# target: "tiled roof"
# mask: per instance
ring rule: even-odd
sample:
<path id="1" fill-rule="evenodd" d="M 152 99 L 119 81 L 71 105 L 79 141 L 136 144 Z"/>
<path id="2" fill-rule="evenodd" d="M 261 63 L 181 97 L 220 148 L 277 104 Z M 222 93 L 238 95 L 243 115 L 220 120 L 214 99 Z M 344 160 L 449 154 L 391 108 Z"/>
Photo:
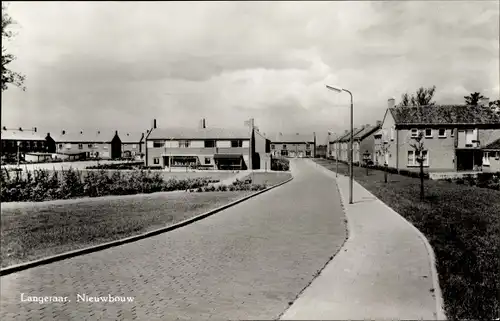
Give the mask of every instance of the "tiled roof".
<path id="1" fill-rule="evenodd" d="M 62 132 L 54 133 L 49 134 L 56 143 L 62 142 L 61 143 L 65 142 L 70 143 L 75 142 L 95 142 L 104 143 L 111 142 L 115 135 L 115 131 L 106 130 L 104 131 L 97 130 L 93 131 L 79 131 L 65 132 L 63 135 Z"/>
<path id="2" fill-rule="evenodd" d="M 339 142 L 345 142 L 350 140 L 350 132 L 348 133 L 339 139 Z M 353 131 L 353 135 L 354 137 L 358 134 L 364 130 L 364 128 L 362 128 L 356 129 L 356 127 Z"/>
<path id="3" fill-rule="evenodd" d="M 273 143 L 297 143 L 306 142 L 313 143 L 314 141 L 314 135 L 312 134 L 276 134 L 274 138 Z"/>
<path id="4" fill-rule="evenodd" d="M 211 128 L 157 128 L 152 130 L 147 140 L 158 139 L 228 139 L 249 139 L 250 133 L 248 129 L 233 129 Z"/>
<path id="5" fill-rule="evenodd" d="M 473 124 L 496 125 L 500 125 L 500 115 L 494 112 L 491 108 L 479 106 L 461 105 L 436 105 L 434 106 L 393 107 L 389 109 L 395 121 L 396 125 L 435 125 L 458 124 Z"/>
<path id="6" fill-rule="evenodd" d="M 500 138 L 495 141 L 485 146 L 484 149 L 491 150 L 500 150 Z"/>
<path id="7" fill-rule="evenodd" d="M 381 126 L 379 125 L 374 125 L 376 126 L 369 125 L 371 126 L 365 126 L 362 131 L 358 132 L 354 137 L 354 139 L 359 139 L 361 140 L 373 133 L 381 128 Z"/>
<path id="8" fill-rule="evenodd" d="M 142 136 L 146 137 L 147 133 L 144 131 L 145 132 L 137 131 L 118 131 L 118 135 L 122 143 L 137 143 L 141 141 Z"/>
<path id="9" fill-rule="evenodd" d="M 2 128 L 1 133 L 1 139 L 4 140 L 45 140 L 45 135 L 42 134 L 38 132 L 34 132 L 30 130 L 25 131 L 13 130 L 8 130 L 10 129 L 4 130 Z"/>

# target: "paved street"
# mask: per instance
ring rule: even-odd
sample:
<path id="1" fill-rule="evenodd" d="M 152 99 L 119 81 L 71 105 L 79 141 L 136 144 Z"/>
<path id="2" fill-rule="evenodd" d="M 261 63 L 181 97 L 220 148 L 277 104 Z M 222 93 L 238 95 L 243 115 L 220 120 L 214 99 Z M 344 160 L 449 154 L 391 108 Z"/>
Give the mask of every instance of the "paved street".
<path id="1" fill-rule="evenodd" d="M 295 179 L 286 184 L 191 225 L 152 238 L 1 277 L 1 291 L 0 320 L 53 320 L 94 320 L 100 318 L 108 320 L 136 319 L 141 320 L 176 319 L 276 319 L 313 279 L 315 275 L 341 247 L 346 237 L 346 229 L 338 192 L 334 181 L 306 160 L 292 160 L 292 169 Z M 77 302 L 77 294 L 95 296 L 123 296 L 136 298 L 134 303 L 107 303 Z M 21 292 L 26 296 L 67 296 L 71 303 L 40 303 L 21 302 Z"/>

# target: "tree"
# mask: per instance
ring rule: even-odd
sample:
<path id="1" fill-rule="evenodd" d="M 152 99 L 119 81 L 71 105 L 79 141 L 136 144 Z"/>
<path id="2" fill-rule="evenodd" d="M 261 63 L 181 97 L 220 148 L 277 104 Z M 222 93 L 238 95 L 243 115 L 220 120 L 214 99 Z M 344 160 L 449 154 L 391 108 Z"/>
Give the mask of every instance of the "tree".
<path id="1" fill-rule="evenodd" d="M 424 201 L 424 177 L 423 164 L 425 159 L 424 158 L 423 153 L 425 150 L 423 139 L 424 137 L 423 131 L 420 131 L 417 137 L 414 137 L 415 143 L 409 145 L 414 149 L 415 152 L 414 152 L 416 159 L 419 164 L 420 170 L 420 200 Z"/>
<path id="2" fill-rule="evenodd" d="M 2 23 L 1 27 L 2 37 L 2 55 L 1 59 L 2 65 L 1 86 L 2 92 L 7 90 L 9 84 L 15 85 L 20 88 L 24 91 L 25 89 L 24 85 L 25 76 L 21 74 L 11 70 L 7 68 L 7 65 L 17 58 L 14 55 L 7 53 L 7 49 L 3 45 L 15 35 L 12 32 L 8 30 L 9 26 L 15 23 L 12 19 L 6 12 L 6 7 L 2 2 Z"/>
<path id="3" fill-rule="evenodd" d="M 387 142 L 383 142 L 380 149 L 380 155 L 384 155 L 384 164 L 385 168 L 384 175 L 384 180 L 386 184 L 388 180 L 388 178 L 387 180 L 388 170 L 387 155 L 388 155 L 390 147 L 390 144 Z"/>
<path id="4" fill-rule="evenodd" d="M 472 93 L 468 96 L 464 96 L 465 101 L 467 105 L 477 106 L 479 102 L 484 96 L 479 93 L 480 92 L 475 92 L 473 93 Z"/>
<path id="5" fill-rule="evenodd" d="M 489 106 L 492 110 L 500 115 L 500 100 L 494 100 L 496 101 L 489 102 Z"/>
<path id="6" fill-rule="evenodd" d="M 400 104 L 397 106 L 430 106 L 436 103 L 432 101 L 435 91 L 436 87 L 434 86 L 428 88 L 420 87 L 414 94 L 410 95 L 407 93 L 402 94 Z"/>

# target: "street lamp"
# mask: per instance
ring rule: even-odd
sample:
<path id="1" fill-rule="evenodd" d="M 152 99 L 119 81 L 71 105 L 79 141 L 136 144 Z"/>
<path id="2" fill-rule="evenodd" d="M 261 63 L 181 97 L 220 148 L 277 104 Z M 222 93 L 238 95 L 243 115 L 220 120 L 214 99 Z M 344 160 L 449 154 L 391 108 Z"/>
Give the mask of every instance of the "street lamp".
<path id="1" fill-rule="evenodd" d="M 353 99 L 352 94 L 349 90 L 342 88 L 335 87 L 327 85 L 326 84 L 326 88 L 335 92 L 340 93 L 344 91 L 350 94 L 351 101 L 350 116 L 350 148 L 349 152 L 350 156 L 349 163 L 349 177 L 350 175 L 349 182 L 349 204 L 353 204 Z"/>

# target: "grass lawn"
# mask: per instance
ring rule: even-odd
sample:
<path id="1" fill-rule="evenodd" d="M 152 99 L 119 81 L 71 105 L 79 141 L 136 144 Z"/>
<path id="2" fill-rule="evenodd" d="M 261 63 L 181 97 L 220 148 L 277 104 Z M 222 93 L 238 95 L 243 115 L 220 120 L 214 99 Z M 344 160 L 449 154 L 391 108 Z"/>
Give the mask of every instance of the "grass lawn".
<path id="1" fill-rule="evenodd" d="M 384 172 L 370 169 L 368 177 L 365 168 L 354 167 L 354 179 L 382 201 L 407 219 L 425 235 L 431 244 L 436 254 L 438 272 L 448 319 L 498 319 L 500 284 L 500 268 L 499 264 L 500 242 L 500 192 L 495 190 L 459 185 L 442 181 L 424 180 L 426 201 L 419 201 L 420 179 L 393 174 L 388 174 L 388 184 L 384 183 Z M 335 172 L 335 162 L 323 159 L 315 159 L 317 163 Z M 339 162 L 339 174 L 348 175 L 348 166 Z"/>
<path id="2" fill-rule="evenodd" d="M 292 177 L 291 173 L 285 172 L 256 172 L 254 173 L 249 175 L 249 178 L 253 176 L 253 180 L 252 183 L 255 184 L 264 184 L 269 187 L 278 184 L 287 180 Z"/>
<path id="3" fill-rule="evenodd" d="M 182 192 L 160 193 L 119 197 L 109 197 L 73 200 L 54 201 L 38 203 L 5 203 L 1 205 L 1 268 L 8 266 L 94 245 L 139 234 L 170 225 L 213 209 L 252 193 L 252 191 L 235 191 L 230 192 L 190 193 Z"/>

